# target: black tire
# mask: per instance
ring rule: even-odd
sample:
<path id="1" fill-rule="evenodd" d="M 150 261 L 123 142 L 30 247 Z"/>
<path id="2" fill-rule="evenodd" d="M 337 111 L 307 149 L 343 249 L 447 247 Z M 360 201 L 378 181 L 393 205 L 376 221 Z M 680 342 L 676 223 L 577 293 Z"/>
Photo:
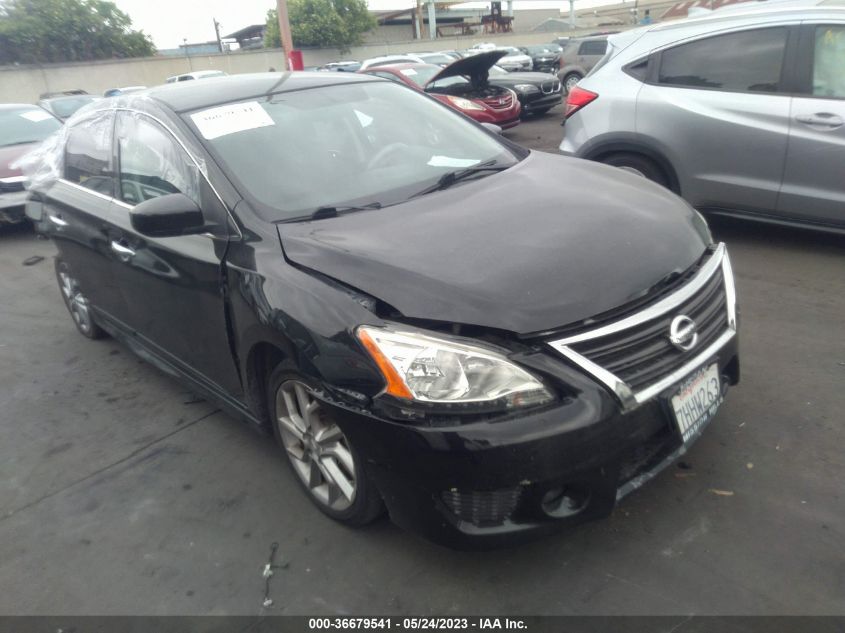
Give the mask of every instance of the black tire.
<path id="1" fill-rule="evenodd" d="M 564 92 L 568 94 L 573 86 L 584 77 L 579 72 L 570 72 L 565 75 L 561 80 Z M 572 83 L 572 85 L 568 84 Z"/>
<path id="2" fill-rule="evenodd" d="M 641 154 L 624 152 L 620 153 L 611 154 L 602 158 L 601 162 L 613 166 L 618 167 L 637 174 L 665 187 L 670 188 L 670 182 L 665 172 L 656 162 Z"/>
<path id="3" fill-rule="evenodd" d="M 93 340 L 105 338 L 107 334 L 95 321 L 90 305 L 79 288 L 78 283 L 68 265 L 59 258 L 55 258 L 55 270 L 60 292 L 66 307 L 78 331 L 85 337 Z"/>
<path id="4" fill-rule="evenodd" d="M 327 516 L 347 526 L 358 527 L 371 523 L 384 512 L 383 501 L 376 485 L 364 461 L 353 445 L 343 435 L 344 447 L 348 448 L 354 462 L 355 495 L 349 506 L 341 510 L 331 507 L 310 488 L 298 471 L 286 442 L 279 420 L 280 413 L 277 409 L 277 394 L 283 386 L 295 383 L 311 388 L 309 381 L 304 378 L 291 361 L 284 361 L 275 367 L 268 377 L 267 386 L 267 409 L 274 436 L 293 475 L 312 502 Z M 330 415 L 325 411 L 321 411 L 321 415 Z M 301 468 L 303 460 L 299 460 Z M 293 438 L 289 435 L 288 440 Z"/>

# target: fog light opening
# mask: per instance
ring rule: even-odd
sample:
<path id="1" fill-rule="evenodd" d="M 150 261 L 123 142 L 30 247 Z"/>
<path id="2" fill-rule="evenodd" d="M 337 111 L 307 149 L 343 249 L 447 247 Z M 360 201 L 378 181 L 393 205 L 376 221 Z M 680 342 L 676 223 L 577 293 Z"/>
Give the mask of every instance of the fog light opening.
<path id="1" fill-rule="evenodd" d="M 562 486 L 564 487 L 555 488 L 548 490 L 541 499 L 541 506 L 543 511 L 549 516 L 559 518 L 570 516 L 578 513 L 586 506 L 590 496 L 588 491 L 579 490 L 571 486 Z"/>

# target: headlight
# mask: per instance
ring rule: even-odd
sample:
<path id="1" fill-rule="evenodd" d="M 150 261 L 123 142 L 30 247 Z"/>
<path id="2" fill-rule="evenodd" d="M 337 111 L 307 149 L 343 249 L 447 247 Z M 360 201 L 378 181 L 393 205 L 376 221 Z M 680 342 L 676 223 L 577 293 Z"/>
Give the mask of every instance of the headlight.
<path id="1" fill-rule="evenodd" d="M 518 84 L 513 87 L 518 91 L 523 92 L 536 92 L 540 90 L 537 86 L 530 84 Z"/>
<path id="2" fill-rule="evenodd" d="M 429 403 L 500 403 L 503 409 L 542 404 L 552 401 L 554 396 L 539 380 L 495 351 L 410 331 L 401 331 L 365 326 L 360 326 L 357 331 L 358 338 L 377 364 L 387 383 L 385 392 L 398 398 Z"/>
<path id="3" fill-rule="evenodd" d="M 448 96 L 449 101 L 455 105 L 459 108 L 463 110 L 484 110 L 483 107 L 467 99 L 459 97 L 453 96 Z"/>

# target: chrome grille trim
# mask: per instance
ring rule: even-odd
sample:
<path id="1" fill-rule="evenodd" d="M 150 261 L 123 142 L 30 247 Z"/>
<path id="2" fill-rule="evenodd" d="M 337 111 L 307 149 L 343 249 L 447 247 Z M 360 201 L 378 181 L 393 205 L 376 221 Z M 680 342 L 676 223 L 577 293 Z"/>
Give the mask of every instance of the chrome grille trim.
<path id="1" fill-rule="evenodd" d="M 736 334 L 736 294 L 731 265 L 725 244 L 720 242 L 711 256 L 691 280 L 674 293 L 637 313 L 607 325 L 548 343 L 548 345 L 607 387 L 619 399 L 624 412 L 633 409 L 654 397 L 673 384 L 678 382 L 698 366 L 705 362 L 729 342 Z M 681 366 L 655 382 L 635 392 L 624 380 L 574 350 L 570 345 L 621 332 L 659 317 L 695 296 L 720 269 L 723 277 L 727 318 L 727 329 L 709 345 Z"/>

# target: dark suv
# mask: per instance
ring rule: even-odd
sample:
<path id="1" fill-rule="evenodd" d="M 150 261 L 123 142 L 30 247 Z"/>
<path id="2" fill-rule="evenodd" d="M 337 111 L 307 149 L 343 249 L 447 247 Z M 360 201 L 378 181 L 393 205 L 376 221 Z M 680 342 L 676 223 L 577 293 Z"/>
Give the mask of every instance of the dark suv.
<path id="1" fill-rule="evenodd" d="M 733 277 L 725 246 L 713 242 L 704 220 L 682 200 L 658 185 L 610 167 L 521 148 L 423 93 L 388 80 L 347 73 L 298 73 L 235 76 L 154 88 L 147 93 L 105 100 L 80 111 L 31 161 L 32 196 L 26 212 L 57 245 L 56 271 L 61 293 L 79 331 L 90 339 L 110 334 L 238 417 L 271 431 L 302 489 L 326 515 L 350 525 L 367 524 L 386 508 L 394 522 L 446 544 L 492 545 L 608 514 L 616 503 L 684 452 L 708 424 L 739 373 Z M 564 191 L 600 192 L 567 205 Z"/>

